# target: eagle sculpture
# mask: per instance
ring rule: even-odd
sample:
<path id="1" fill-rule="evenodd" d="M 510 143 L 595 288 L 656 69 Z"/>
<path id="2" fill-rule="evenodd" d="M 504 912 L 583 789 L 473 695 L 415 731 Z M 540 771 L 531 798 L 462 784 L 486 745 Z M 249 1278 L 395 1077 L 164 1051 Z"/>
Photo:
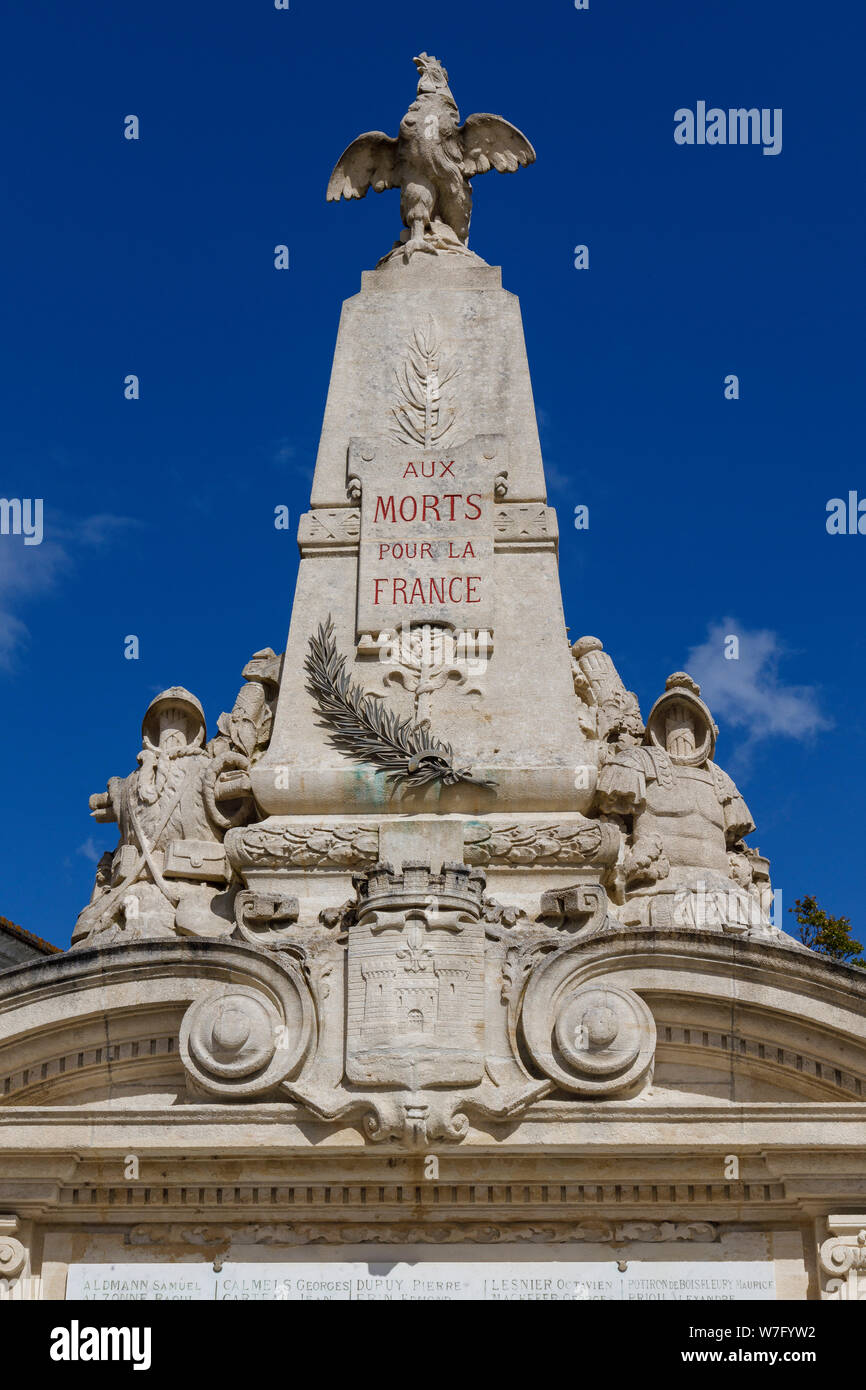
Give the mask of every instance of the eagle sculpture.
<path id="1" fill-rule="evenodd" d="M 534 147 L 518 129 L 499 116 L 483 113 L 470 115 L 461 126 L 457 105 L 449 88 L 447 72 L 436 58 L 423 53 L 413 59 L 419 73 L 417 95 L 401 122 L 396 139 L 378 131 L 362 134 L 349 145 L 335 167 L 326 190 L 328 201 L 363 197 L 371 186 L 377 193 L 393 187 L 401 190 L 401 217 L 406 230 L 393 250 L 408 261 L 415 252 L 468 252 L 467 244 L 472 202 L 470 179 L 493 168 L 500 172 L 512 172 L 535 161 Z"/>

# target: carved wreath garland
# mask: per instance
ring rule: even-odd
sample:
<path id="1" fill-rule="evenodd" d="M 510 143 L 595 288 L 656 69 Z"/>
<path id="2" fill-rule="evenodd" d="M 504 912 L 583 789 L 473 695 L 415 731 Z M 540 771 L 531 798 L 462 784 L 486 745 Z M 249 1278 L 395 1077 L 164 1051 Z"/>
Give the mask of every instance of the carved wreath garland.
<path id="1" fill-rule="evenodd" d="M 452 748 L 409 719 L 401 719 L 378 699 L 365 693 L 348 675 L 346 657 L 337 652 L 331 615 L 310 639 L 305 664 L 308 680 L 306 688 L 315 701 L 321 718 L 320 725 L 328 730 L 329 742 L 356 762 L 371 764 L 386 772 L 389 783 L 419 787 L 439 781 L 445 786 L 466 782 L 489 787 L 495 783 L 474 777 L 470 768 L 455 768 Z"/>

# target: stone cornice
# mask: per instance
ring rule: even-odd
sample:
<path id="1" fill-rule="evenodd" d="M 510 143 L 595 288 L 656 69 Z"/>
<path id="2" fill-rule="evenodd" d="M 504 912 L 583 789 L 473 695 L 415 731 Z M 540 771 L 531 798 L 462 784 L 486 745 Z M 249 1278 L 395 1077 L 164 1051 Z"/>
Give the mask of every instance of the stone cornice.
<path id="1" fill-rule="evenodd" d="M 866 1102 L 776 1102 L 683 1104 L 642 1100 L 631 1101 L 539 1101 L 530 1107 L 519 1122 L 509 1121 L 495 1138 L 473 1129 L 464 1144 L 475 1151 L 519 1152 L 530 1142 L 566 1156 L 589 1148 L 646 1153 L 664 1151 L 671 1141 L 659 1128 L 680 1136 L 681 1146 L 715 1152 L 736 1138 L 739 1150 L 796 1150 L 801 1143 L 833 1153 L 866 1147 Z M 98 1106 L 7 1106 L 0 1109 L 0 1153 L 18 1151 L 24 1130 L 45 1129 L 45 1149 L 78 1151 L 98 1143 L 114 1153 L 133 1141 L 138 1153 L 161 1151 L 154 1131 L 179 1132 L 179 1142 L 212 1152 L 215 1130 L 245 1132 L 256 1151 L 273 1152 L 365 1152 L 362 1139 L 345 1129 L 331 1136 L 332 1125 L 310 1117 L 302 1105 L 278 1103 L 235 1106 L 190 1104 L 108 1110 Z M 572 1134 L 562 1132 L 565 1125 L 574 1126 Z"/>

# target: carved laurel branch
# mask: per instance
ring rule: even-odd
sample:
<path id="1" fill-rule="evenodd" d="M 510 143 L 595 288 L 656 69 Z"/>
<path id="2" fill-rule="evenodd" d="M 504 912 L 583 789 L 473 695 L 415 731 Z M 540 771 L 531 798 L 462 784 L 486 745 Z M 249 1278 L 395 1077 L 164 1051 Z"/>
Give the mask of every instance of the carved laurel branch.
<path id="1" fill-rule="evenodd" d="M 378 700 L 365 693 L 348 675 L 346 658 L 336 650 L 331 615 L 310 639 L 305 665 L 308 678 L 306 688 L 316 702 L 321 719 L 320 726 L 326 728 L 331 744 L 356 762 L 371 764 L 386 772 L 389 783 L 419 787 L 439 781 L 445 786 L 463 782 L 492 787 L 492 782 L 473 777 L 469 768 L 455 768 L 452 748 L 409 719 L 401 719 Z"/>

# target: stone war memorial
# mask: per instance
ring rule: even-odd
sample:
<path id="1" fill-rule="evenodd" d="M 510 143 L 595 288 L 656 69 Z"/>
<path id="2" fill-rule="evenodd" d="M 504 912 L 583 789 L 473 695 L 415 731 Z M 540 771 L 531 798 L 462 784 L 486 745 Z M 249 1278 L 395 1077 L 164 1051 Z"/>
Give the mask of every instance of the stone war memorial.
<path id="1" fill-rule="evenodd" d="M 329 178 L 329 201 L 396 190 L 404 231 L 342 308 L 309 508 L 298 524 L 300 564 L 285 648 L 254 651 L 214 728 L 191 690 L 176 684 L 151 700 L 124 769 L 93 763 L 92 817 L 118 826 L 117 848 L 102 857 L 67 951 L 20 960 L 0 970 L 0 1266 L 9 1299 L 845 1300 L 866 1298 L 866 973 L 810 951 L 780 929 L 750 810 L 725 767 L 712 712 L 689 672 L 658 670 L 656 702 L 642 710 L 601 635 L 568 636 L 557 571 L 557 516 L 548 504 L 519 306 L 496 268 L 468 249 L 472 180 L 490 171 L 521 174 L 509 190 L 516 207 L 533 197 L 531 141 L 499 115 L 460 116 L 441 61 L 419 54 L 417 93 L 394 136 L 372 131 L 351 142 Z"/>

